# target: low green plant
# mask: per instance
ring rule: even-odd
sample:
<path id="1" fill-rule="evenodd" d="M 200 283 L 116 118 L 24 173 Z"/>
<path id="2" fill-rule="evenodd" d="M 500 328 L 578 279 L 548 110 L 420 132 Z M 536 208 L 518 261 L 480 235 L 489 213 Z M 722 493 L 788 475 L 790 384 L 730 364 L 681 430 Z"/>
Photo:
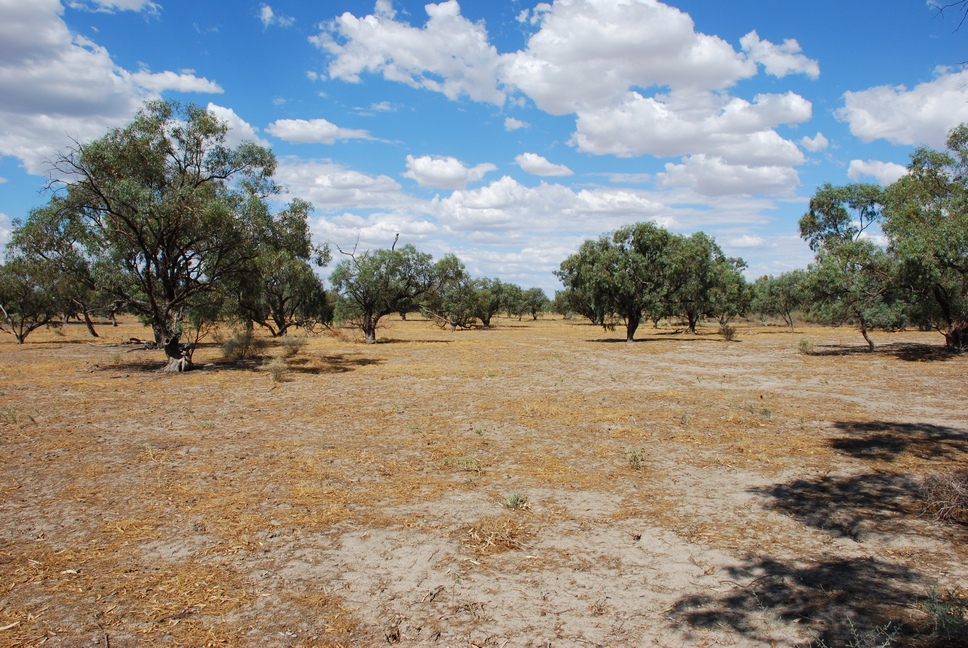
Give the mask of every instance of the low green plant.
<path id="1" fill-rule="evenodd" d="M 736 327 L 729 325 L 724 325 L 720 327 L 719 333 L 723 336 L 725 341 L 731 341 L 735 339 L 737 332 Z"/>
<path id="2" fill-rule="evenodd" d="M 513 490 L 505 497 L 504 506 L 512 510 L 521 510 L 529 508 L 530 506 L 527 495 L 523 492 L 518 490 Z"/>
<path id="3" fill-rule="evenodd" d="M 631 449 L 627 451 L 625 456 L 630 468 L 637 471 L 641 469 L 643 460 L 642 451 L 639 449 Z"/>
<path id="4" fill-rule="evenodd" d="M 944 646 L 968 645 L 968 598 L 953 592 L 943 593 L 934 587 L 923 600 L 919 601 L 920 605 L 929 616 L 928 627 L 931 637 L 939 641 Z"/>
<path id="5" fill-rule="evenodd" d="M 798 352 L 802 355 L 812 355 L 814 352 L 814 346 L 813 341 L 806 337 L 802 337 L 798 343 Z"/>

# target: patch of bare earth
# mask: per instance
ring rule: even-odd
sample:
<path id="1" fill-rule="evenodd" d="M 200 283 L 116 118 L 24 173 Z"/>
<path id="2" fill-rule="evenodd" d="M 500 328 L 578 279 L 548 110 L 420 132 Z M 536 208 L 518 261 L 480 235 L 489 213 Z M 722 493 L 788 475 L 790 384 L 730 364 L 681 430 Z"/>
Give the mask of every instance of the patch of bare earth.
<path id="1" fill-rule="evenodd" d="M 100 327 L 98 340 L 72 324 L 64 334 L 37 332 L 22 346 L 0 342 L 0 646 L 336 646 L 393 644 L 459 646 L 795 646 L 817 640 L 837 646 L 893 622 L 895 645 L 916 644 L 925 616 L 916 602 L 930 590 L 958 589 L 968 578 L 964 525 L 936 522 L 917 498 L 918 484 L 927 473 L 964 468 L 968 450 L 968 359 L 941 354 L 938 334 L 880 333 L 872 355 L 854 330 L 741 327 L 737 341 L 725 342 L 710 329 L 695 337 L 669 329 L 646 330 L 635 344 L 579 322 L 499 320 L 494 329 L 452 333 L 418 320 L 389 322 L 378 345 L 362 345 L 350 333 L 316 335 L 288 364 L 288 378 L 276 382 L 262 361 L 227 364 L 213 345 L 195 353 L 204 369 L 179 376 L 160 374 L 161 355 L 122 343 L 146 333 L 135 324 Z M 814 342 L 815 355 L 798 355 L 796 345 L 805 332 Z M 284 353 L 270 341 L 269 356 Z"/>

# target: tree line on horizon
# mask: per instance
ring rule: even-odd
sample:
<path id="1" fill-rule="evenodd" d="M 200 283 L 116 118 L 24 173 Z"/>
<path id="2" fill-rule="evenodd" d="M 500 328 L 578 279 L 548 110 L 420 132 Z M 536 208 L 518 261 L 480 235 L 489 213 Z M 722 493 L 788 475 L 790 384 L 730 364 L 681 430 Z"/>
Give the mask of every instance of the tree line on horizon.
<path id="1" fill-rule="evenodd" d="M 555 271 L 564 286 L 551 303 L 540 288 L 525 289 L 498 279 L 473 277 L 453 253 L 438 260 L 410 245 L 358 252 L 341 250 L 327 290 L 314 269 L 334 260 L 329 246 L 313 244 L 307 220 L 313 206 L 297 198 L 274 214 L 269 201 L 282 192 L 273 179 L 276 161 L 272 152 L 248 141 L 230 149 L 224 142 L 228 126 L 203 108 L 160 100 L 147 103 L 131 122 L 88 144 L 79 144 L 52 162 L 50 200 L 16 224 L 0 273 L 0 329 L 23 341 L 32 330 L 61 322 L 67 314 L 84 319 L 93 335 L 92 312 L 129 312 L 150 328 L 171 372 L 190 369 L 193 346 L 218 322 L 233 321 L 249 329 L 257 325 L 278 337 L 294 326 L 335 321 L 354 324 L 374 343 L 379 320 L 389 314 L 419 312 L 452 329 L 488 325 L 496 313 L 537 318 L 543 310 L 578 314 L 609 329 L 623 323 L 630 341 L 642 321 L 679 316 L 692 333 L 703 319 L 714 318 L 728 337 L 731 317 L 753 313 L 781 317 L 792 327 L 794 313 L 807 312 L 814 321 L 857 324 L 872 350 L 869 330 L 914 325 L 943 332 L 948 348 L 959 352 L 968 346 L 968 214 L 965 170 L 968 163 L 968 125 L 952 130 L 945 153 L 920 147 L 913 155 L 908 174 L 886 189 L 872 185 L 822 186 L 800 222 L 800 233 L 817 255 L 809 268 L 746 282 L 743 259 L 727 258 L 709 234 L 675 235 L 651 223 L 637 223 L 587 241 Z M 885 249 L 876 245 L 868 234 L 878 226 L 889 241 Z"/>

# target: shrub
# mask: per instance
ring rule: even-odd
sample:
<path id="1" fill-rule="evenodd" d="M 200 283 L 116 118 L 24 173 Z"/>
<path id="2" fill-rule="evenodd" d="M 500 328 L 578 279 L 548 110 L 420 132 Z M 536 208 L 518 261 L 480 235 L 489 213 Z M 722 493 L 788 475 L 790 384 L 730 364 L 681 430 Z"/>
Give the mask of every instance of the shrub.
<path id="1" fill-rule="evenodd" d="M 626 452 L 626 457 L 629 467 L 633 470 L 640 470 L 642 466 L 642 451 L 638 449 L 631 449 Z"/>
<path id="2" fill-rule="evenodd" d="M 504 504 L 508 508 L 514 510 L 520 510 L 530 508 L 527 495 L 521 491 L 515 490 L 509 493 L 506 498 Z"/>
<path id="3" fill-rule="evenodd" d="M 813 341 L 806 337 L 800 339 L 798 346 L 798 352 L 802 355 L 812 355 L 814 351 L 814 346 Z"/>
<path id="4" fill-rule="evenodd" d="M 281 343 L 285 355 L 289 357 L 297 355 L 302 348 L 306 345 L 307 341 L 305 336 L 293 336 L 287 335 L 282 338 Z"/>
<path id="5" fill-rule="evenodd" d="M 265 348 L 265 342 L 261 339 L 257 337 L 252 329 L 235 329 L 228 338 L 216 337 L 216 341 L 221 345 L 225 359 L 233 361 L 240 361 L 257 354 Z"/>
<path id="6" fill-rule="evenodd" d="M 285 359 L 281 357 L 275 357 L 266 366 L 269 372 L 273 382 L 284 382 L 288 375 L 289 368 Z"/>
<path id="7" fill-rule="evenodd" d="M 723 336 L 725 341 L 732 341 L 736 336 L 737 331 L 735 326 L 728 325 L 724 325 L 720 327 L 719 333 Z"/>

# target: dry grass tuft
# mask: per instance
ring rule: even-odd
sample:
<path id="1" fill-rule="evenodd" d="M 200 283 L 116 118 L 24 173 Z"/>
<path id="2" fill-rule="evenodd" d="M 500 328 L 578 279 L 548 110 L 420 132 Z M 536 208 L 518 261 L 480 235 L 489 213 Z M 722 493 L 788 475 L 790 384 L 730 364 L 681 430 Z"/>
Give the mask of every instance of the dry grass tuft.
<path id="1" fill-rule="evenodd" d="M 524 544 L 532 535 L 529 526 L 519 518 L 506 516 L 485 516 L 475 524 L 459 529 L 459 539 L 463 546 L 479 556 L 486 556 L 522 548 Z"/>

